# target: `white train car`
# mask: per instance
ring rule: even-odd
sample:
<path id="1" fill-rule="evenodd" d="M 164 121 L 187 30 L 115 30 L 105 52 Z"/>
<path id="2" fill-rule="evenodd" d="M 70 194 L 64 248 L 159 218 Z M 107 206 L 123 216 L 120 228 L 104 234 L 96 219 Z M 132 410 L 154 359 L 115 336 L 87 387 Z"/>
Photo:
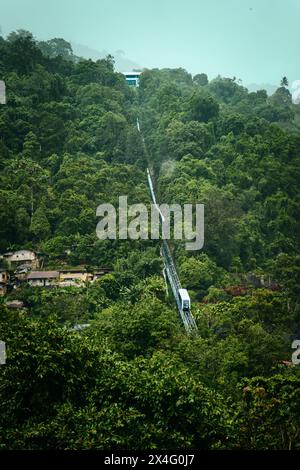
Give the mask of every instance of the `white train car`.
<path id="1" fill-rule="evenodd" d="M 186 289 L 178 289 L 178 294 L 181 308 L 183 311 L 190 310 L 190 308 L 191 304 L 189 295 Z"/>

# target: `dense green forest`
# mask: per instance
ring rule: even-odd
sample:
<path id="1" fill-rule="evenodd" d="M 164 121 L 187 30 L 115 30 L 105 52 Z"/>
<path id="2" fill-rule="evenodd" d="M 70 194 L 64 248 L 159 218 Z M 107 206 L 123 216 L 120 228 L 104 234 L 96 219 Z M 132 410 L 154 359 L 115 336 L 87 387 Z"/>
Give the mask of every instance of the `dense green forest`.
<path id="1" fill-rule="evenodd" d="M 115 71 L 112 56 L 95 62 L 74 56 L 70 44 L 61 39 L 39 42 L 24 30 L 0 38 L 0 76 L 7 86 L 7 104 L 0 107 L 0 252 L 29 248 L 44 254 L 44 269 L 56 269 L 62 265 L 87 267 L 108 266 L 111 272 L 89 286 L 47 289 L 22 286 L 0 298 L 0 339 L 6 342 L 8 363 L 0 366 L 0 449 L 300 449 L 300 367 L 292 364 L 292 339 L 300 339 L 300 248 L 300 105 L 294 105 L 284 80 L 270 98 L 264 90 L 249 93 L 235 78 L 217 77 L 209 82 L 204 72 L 193 76 L 183 69 L 143 70 L 138 89 L 128 86 L 123 75 Z M 171 241 L 171 248 L 182 284 L 188 289 L 199 334 L 188 338 L 163 280 L 159 240 L 99 240 L 96 235 L 96 206 L 107 201 L 117 206 L 119 195 L 128 195 L 128 203 L 151 203 L 145 170 L 148 165 L 153 171 L 159 202 L 205 204 L 205 242 L 202 251 L 186 251 L 182 241 Z M 9 299 L 23 300 L 25 308 L 11 311 L 6 304 Z M 76 324 L 89 322 L 91 327 L 77 331 L 71 328 Z M 138 115 L 142 133 L 135 128 Z"/>

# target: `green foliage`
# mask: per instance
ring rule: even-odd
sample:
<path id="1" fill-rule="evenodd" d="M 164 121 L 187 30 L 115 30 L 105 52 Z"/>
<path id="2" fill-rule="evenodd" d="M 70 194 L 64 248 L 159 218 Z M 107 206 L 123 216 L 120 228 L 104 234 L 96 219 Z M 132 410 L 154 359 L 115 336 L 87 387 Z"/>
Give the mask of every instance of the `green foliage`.
<path id="1" fill-rule="evenodd" d="M 300 379 L 299 374 L 294 374 L 283 370 L 281 374 L 277 374 L 270 378 L 258 377 L 253 378 L 244 382 L 243 395 L 243 400 L 240 407 L 240 446 L 246 449 L 273 450 L 299 450 L 299 409 L 300 387 Z"/>
<path id="2" fill-rule="evenodd" d="M 194 83 L 198 84 L 196 85 L 204 86 L 208 84 L 208 78 L 206 74 L 204 73 L 199 73 L 201 74 L 196 74 L 193 78 Z"/>
<path id="3" fill-rule="evenodd" d="M 44 203 L 41 203 L 37 209 L 34 213 L 32 217 L 30 228 L 30 230 L 37 239 L 38 240 L 44 239 L 48 237 L 49 237 L 51 229 L 47 217 L 45 213 L 46 212 L 46 208 Z"/>
<path id="4" fill-rule="evenodd" d="M 70 43 L 61 38 L 56 38 L 46 41 L 42 41 L 38 43 L 38 46 L 44 55 L 51 58 L 56 58 L 54 57 L 60 56 L 64 59 L 68 60 L 73 60 L 74 56 L 73 55 L 72 47 Z"/>
<path id="5" fill-rule="evenodd" d="M 211 119 L 217 117 L 219 112 L 219 105 L 215 99 L 207 93 L 202 92 L 200 93 L 198 92 L 193 95 L 190 100 L 188 107 L 189 118 L 192 120 L 207 122 Z"/>
<path id="6" fill-rule="evenodd" d="M 180 267 L 180 277 L 184 285 L 189 289 L 197 293 L 196 297 L 199 301 L 206 294 L 209 287 L 210 286 L 224 283 L 226 274 L 227 273 L 220 268 L 206 255 L 202 253 L 198 258 L 194 257 L 185 258 Z"/>
<path id="7" fill-rule="evenodd" d="M 69 43 L 60 37 L 38 43 L 29 31 L 20 30 L 0 39 L 0 72 L 7 85 L 8 104 L 0 107 L 0 252 L 28 247 L 43 252 L 43 268 L 57 269 L 71 265 L 96 271 L 98 267 L 109 267 L 113 271 L 94 282 L 79 287 L 41 288 L 20 287 L 0 301 L 0 339 L 7 343 L 7 364 L 0 367 L 0 449 L 265 449 L 299 449 L 299 370 L 291 365 L 291 341 L 299 335 L 299 189 L 300 165 L 299 108 L 292 104 L 287 78 L 270 98 L 264 89 L 251 94 L 233 78 L 218 77 L 209 82 L 204 72 L 193 77 L 183 69 L 143 70 L 138 91 L 128 87 L 122 74 L 116 73 L 111 55 L 96 62 L 75 57 Z M 186 252 L 182 241 L 170 243 L 183 287 L 188 288 L 200 335 L 187 338 L 163 278 L 159 241 L 98 240 L 95 233 L 97 206 L 103 202 L 118 205 L 118 197 L 127 194 L 129 204 L 150 201 L 145 172 L 147 165 L 153 170 L 159 203 L 205 204 L 205 243 L 202 253 Z M 16 311 L 5 308 L 6 298 L 23 300 L 25 309 Z M 143 137 L 136 128 L 138 115 Z"/>

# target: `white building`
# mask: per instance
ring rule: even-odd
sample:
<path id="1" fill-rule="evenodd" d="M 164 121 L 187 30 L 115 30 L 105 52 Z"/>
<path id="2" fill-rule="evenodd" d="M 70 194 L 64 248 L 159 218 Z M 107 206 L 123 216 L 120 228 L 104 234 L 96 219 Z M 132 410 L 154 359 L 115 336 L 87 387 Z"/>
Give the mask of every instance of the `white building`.
<path id="1" fill-rule="evenodd" d="M 123 72 L 124 77 L 125 76 L 127 84 L 130 86 L 138 87 L 139 85 L 139 78 L 141 74 L 141 72 Z"/>

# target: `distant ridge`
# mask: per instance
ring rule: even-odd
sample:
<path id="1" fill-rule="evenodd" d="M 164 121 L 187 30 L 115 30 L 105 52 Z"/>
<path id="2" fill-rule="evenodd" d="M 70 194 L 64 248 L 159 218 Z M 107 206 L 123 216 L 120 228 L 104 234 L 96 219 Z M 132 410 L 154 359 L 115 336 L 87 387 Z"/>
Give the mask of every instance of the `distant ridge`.
<path id="1" fill-rule="evenodd" d="M 262 89 L 266 90 L 268 95 L 270 96 L 271 95 L 278 89 L 279 85 L 276 86 L 276 85 L 265 83 L 259 84 L 255 83 L 251 83 L 251 84 L 246 85 L 246 87 L 249 91 L 250 92 L 255 92 Z"/>
<path id="2" fill-rule="evenodd" d="M 83 45 L 72 42 L 71 44 L 74 54 L 78 56 L 83 57 L 87 59 L 97 60 L 106 57 L 109 53 L 114 57 L 115 61 L 115 67 L 117 71 L 124 72 L 130 70 L 137 69 L 141 68 L 140 64 L 130 59 L 125 56 L 125 52 L 122 50 L 118 50 L 114 52 L 109 52 L 105 50 L 100 51 L 96 49 Z"/>

